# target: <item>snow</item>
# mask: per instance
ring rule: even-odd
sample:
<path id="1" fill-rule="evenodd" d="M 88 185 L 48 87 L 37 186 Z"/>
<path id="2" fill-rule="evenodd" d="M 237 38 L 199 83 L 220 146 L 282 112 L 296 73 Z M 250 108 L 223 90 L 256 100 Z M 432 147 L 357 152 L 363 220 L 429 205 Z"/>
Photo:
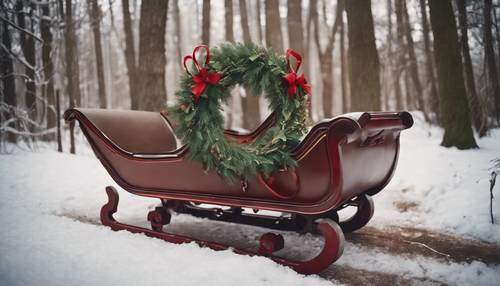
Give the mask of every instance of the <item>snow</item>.
<path id="1" fill-rule="evenodd" d="M 493 212 L 496 224 L 492 225 L 490 221 L 489 204 L 489 178 L 494 159 L 500 157 L 500 129 L 492 130 L 491 136 L 477 140 L 480 149 L 464 150 L 439 147 L 443 133 L 443 129 L 433 126 L 426 126 L 419 112 L 413 115 L 416 123 L 414 127 L 403 132 L 401 136 L 401 150 L 397 169 L 392 181 L 382 192 L 374 197 L 376 211 L 371 224 L 376 225 L 400 225 L 425 228 L 494 243 L 500 243 L 500 188 L 498 183 L 493 192 L 496 196 L 493 202 Z M 394 206 L 399 202 L 410 202 L 416 204 L 415 210 L 402 213 Z"/>
<path id="2" fill-rule="evenodd" d="M 304 276 L 262 257 L 251 257 L 234 254 L 230 250 L 216 252 L 193 244 L 175 245 L 141 235 L 124 232 L 115 232 L 99 224 L 99 209 L 106 201 L 105 186 L 110 185 L 117 187 L 99 162 L 83 144 L 78 144 L 79 155 L 54 152 L 45 146 L 33 153 L 15 147 L 12 154 L 0 156 L 0 224 L 3 228 L 0 237 L 0 285 L 201 285 L 330 285 L 339 283 L 316 275 Z M 441 233 L 500 244 L 500 186 L 495 188 L 494 213 L 496 224 L 492 225 L 489 220 L 489 174 L 490 160 L 500 156 L 500 130 L 493 130 L 490 137 L 477 140 L 481 149 L 465 151 L 440 147 L 441 129 L 423 124 L 417 113 L 416 124 L 412 129 L 403 132 L 400 159 L 396 174 L 387 188 L 374 197 L 376 210 L 370 226 L 378 228 L 405 226 L 429 229 Z M 335 265 L 399 275 L 405 277 L 423 277 L 448 284 L 469 285 L 496 285 L 500 280 L 500 263 L 487 265 L 480 261 L 462 262 L 449 261 L 418 255 L 390 254 L 381 249 L 346 242 L 344 254 Z M 248 247 L 256 247 L 256 238 L 267 230 L 259 228 L 230 225 L 180 215 L 174 216 L 170 231 L 222 242 L 238 241 Z M 130 195 L 119 188 L 120 204 L 116 218 L 121 221 L 146 226 L 146 212 L 155 207 L 159 201 Z M 316 251 L 322 246 L 321 238 L 311 235 L 286 234 L 284 253 L 297 256 Z M 402 203 L 412 203 L 408 211 L 401 211 L 397 206 Z"/>

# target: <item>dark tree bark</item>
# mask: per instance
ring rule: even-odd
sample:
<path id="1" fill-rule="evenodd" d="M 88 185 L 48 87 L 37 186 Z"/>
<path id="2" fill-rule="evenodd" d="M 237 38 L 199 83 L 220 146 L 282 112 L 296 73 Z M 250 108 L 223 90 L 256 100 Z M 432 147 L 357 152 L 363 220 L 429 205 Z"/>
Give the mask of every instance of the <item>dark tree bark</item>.
<path id="1" fill-rule="evenodd" d="M 484 20 L 483 29 L 483 41 L 484 47 L 485 63 L 487 71 L 490 88 L 491 95 L 495 103 L 496 115 L 497 121 L 500 122 L 500 87 L 498 75 L 497 71 L 496 66 L 495 54 L 493 46 L 492 27 L 493 26 L 491 14 L 492 10 L 492 0 L 484 0 L 483 15 Z"/>
<path id="2" fill-rule="evenodd" d="M 139 109 L 139 99 L 137 71 L 136 56 L 134 41 L 134 37 L 132 29 L 132 23 L 130 11 L 129 6 L 129 0 L 123 0 L 122 3 L 125 38 L 125 57 L 127 68 L 129 88 L 129 94 L 131 102 L 131 109 L 135 110 Z"/>
<path id="3" fill-rule="evenodd" d="M 466 81 L 466 86 L 469 97 L 472 119 L 474 126 L 478 132 L 480 137 L 486 136 L 487 128 L 484 115 L 481 111 L 479 99 L 476 90 L 474 75 L 468 41 L 468 29 L 466 5 L 466 0 L 456 0 L 459 17 L 460 34 L 461 36 L 460 41 Z"/>
<path id="4" fill-rule="evenodd" d="M 403 9 L 401 0 L 395 0 L 396 28 L 396 37 L 397 41 L 396 50 L 397 59 L 394 74 L 394 79 L 396 102 L 396 106 L 397 110 L 403 110 L 405 107 L 405 105 L 400 84 L 403 72 L 406 66 L 406 46 L 404 42 L 403 14 Z"/>
<path id="5" fill-rule="evenodd" d="M 1 77 L 3 85 L 3 91 L 2 89 L 4 103 L 12 107 L 17 107 L 17 100 L 15 90 L 15 79 L 13 73 L 14 72 L 13 65 L 13 61 L 11 56 L 8 52 L 3 49 L 0 49 L 0 61 Z M 11 50 L 12 44 L 11 33 L 8 28 L 8 24 L 4 21 L 0 21 L 1 25 L 2 43 L 7 50 Z M 15 143 L 17 139 L 16 133 L 9 132 L 6 138 L 8 142 Z M 6 112 L 1 116 L 5 121 L 9 120 L 12 116 L 11 112 Z M 0 13 L 5 8 L 4 4 L 0 2 Z M 6 13 L 1 13 L 3 17 L 7 18 Z M 14 124 L 10 124 L 9 127 L 15 128 Z"/>
<path id="6" fill-rule="evenodd" d="M 263 26 L 261 20 L 261 0 L 255 0 L 256 4 L 257 18 L 257 27 L 258 25 L 257 34 L 258 37 L 257 42 L 261 45 L 263 45 L 263 38 L 262 34 L 263 34 L 262 28 Z"/>
<path id="7" fill-rule="evenodd" d="M 233 20 L 233 4 L 232 0 L 225 0 L 225 35 L 226 41 L 230 42 L 234 42 Z"/>
<path id="8" fill-rule="evenodd" d="M 239 2 L 239 6 L 241 21 L 243 35 L 243 39 L 244 43 L 250 43 L 252 42 L 249 25 L 247 7 L 246 0 L 240 0 Z"/>
<path id="9" fill-rule="evenodd" d="M 259 98 L 251 93 L 250 90 L 246 90 L 246 97 L 242 98 L 243 122 L 243 127 L 248 130 L 253 130 L 259 125 L 260 121 L 260 117 Z M 252 43 L 250 32 L 248 18 L 247 8 L 245 0 L 239 0 L 239 6 L 243 36 L 244 43 Z"/>
<path id="10" fill-rule="evenodd" d="M 176 58 L 179 59 L 177 62 L 179 63 L 177 66 L 180 67 L 180 61 L 181 57 L 182 59 L 182 40 L 181 25 L 180 16 L 179 5 L 179 1 L 174 1 L 174 11 L 173 15 L 175 24 L 176 42 Z"/>
<path id="11" fill-rule="evenodd" d="M 42 48 L 42 56 L 44 76 L 44 81 L 46 82 L 46 86 L 44 89 L 45 97 L 47 100 L 48 109 L 46 115 L 47 125 L 47 129 L 50 129 L 56 127 L 56 122 L 55 93 L 53 75 L 54 77 L 54 68 L 52 60 L 52 44 L 53 38 L 51 30 L 51 20 L 50 5 L 46 4 L 41 6 L 42 12 L 41 31 L 41 35 L 44 42 Z M 51 134 L 47 139 L 54 139 L 55 137 Z"/>
<path id="12" fill-rule="evenodd" d="M 67 92 L 69 96 L 69 104 L 70 108 L 81 105 L 79 70 L 79 64 L 77 46 L 77 41 L 75 31 L 75 22 L 73 19 L 72 0 L 65 0 L 65 45 L 66 67 L 66 74 L 68 82 Z M 73 128 L 74 124 L 72 124 L 70 129 L 70 153 L 75 154 L 75 148 Z"/>
<path id="13" fill-rule="evenodd" d="M 415 53 L 414 43 L 412 35 L 412 29 L 407 8 L 406 1 L 403 1 L 403 6 L 404 26 L 405 36 L 407 45 L 407 49 L 409 61 L 409 67 L 410 77 L 414 88 L 416 93 L 415 98 L 412 99 L 412 102 L 416 101 L 418 109 L 423 112 L 426 121 L 430 121 L 428 115 L 426 111 L 425 106 L 423 95 L 423 91 L 420 79 L 418 66 L 417 59 Z"/>
<path id="14" fill-rule="evenodd" d="M 100 108 L 107 108 L 106 93 L 103 64 L 103 60 L 101 40 L 100 24 L 101 18 L 101 12 L 97 0 L 87 0 L 90 12 L 92 21 L 92 26 L 94 38 L 95 53 L 98 84 L 98 90 L 99 96 Z"/>
<path id="15" fill-rule="evenodd" d="M 357 111 L 380 110 L 381 106 L 380 101 L 380 71 L 378 53 L 376 49 L 374 31 L 373 20 L 371 8 L 371 1 L 367 0 L 350 0 L 346 2 L 346 8 L 348 23 L 348 33 L 349 47 L 348 54 L 349 74 L 351 93 L 351 111 Z"/>
<path id="16" fill-rule="evenodd" d="M 493 16 L 494 14 L 494 23 L 496 35 L 497 50 L 499 62 L 497 62 L 498 70 L 499 74 L 500 72 L 500 19 L 500 7 L 498 6 L 496 7 L 499 9 L 494 9 Z"/>
<path id="17" fill-rule="evenodd" d="M 30 35 L 21 32 L 19 36 L 22 50 L 25 59 L 29 66 L 25 68 L 26 77 L 30 78 L 26 81 L 25 104 L 30 118 L 36 119 L 37 110 L 36 107 L 36 96 L 35 73 L 35 47 L 34 38 Z M 29 10 L 29 21 L 27 26 L 26 19 L 26 11 L 25 6 L 22 0 L 18 0 L 16 4 L 17 21 L 20 28 L 25 29 L 32 32 L 34 28 L 33 21 L 33 11 L 35 8 L 35 4 L 30 4 L 28 8 Z"/>
<path id="18" fill-rule="evenodd" d="M 317 12 L 317 1 L 313 0 L 310 7 L 313 14 L 312 15 L 314 23 L 314 37 L 320 60 L 320 67 L 323 91 L 322 97 L 323 99 L 323 114 L 325 118 L 329 118 L 333 116 L 332 108 L 333 102 L 333 90 L 334 86 L 333 81 L 333 51 L 336 33 L 340 24 L 343 11 L 343 2 L 339 1 L 337 5 L 335 22 L 334 22 L 331 33 L 329 36 L 327 45 L 324 51 L 322 50 L 320 41 L 319 30 L 319 22 Z"/>
<path id="19" fill-rule="evenodd" d="M 75 30 L 75 22 L 73 19 L 72 0 L 65 0 L 65 45 L 66 67 L 66 75 L 68 80 L 68 84 L 67 91 L 69 96 L 70 102 L 70 107 L 81 106 L 80 78 L 79 69 L 79 60 L 77 46 L 77 40 Z"/>
<path id="20" fill-rule="evenodd" d="M 426 71 L 426 82 L 430 87 L 429 96 L 429 100 L 430 110 L 434 113 L 435 117 L 435 121 L 440 122 L 438 117 L 440 113 L 439 108 L 439 100 L 438 96 L 436 79 L 435 74 L 434 59 L 433 54 L 431 48 L 431 43 L 429 33 L 429 25 L 427 15 L 426 0 L 419 0 L 420 9 L 421 15 L 422 29 L 424 44 L 424 49 L 426 57 L 426 61 L 425 65 Z"/>
<path id="21" fill-rule="evenodd" d="M 340 53 L 341 75 L 341 83 L 342 105 L 342 112 L 345 113 L 349 111 L 348 104 L 347 76 L 346 65 L 345 39 L 345 25 L 342 11 L 339 28 L 340 38 Z M 345 2 L 341 4 L 345 7 Z M 344 2 L 344 0 L 340 0 L 340 2 Z"/>
<path id="22" fill-rule="evenodd" d="M 266 27 L 266 44 L 268 48 L 272 48 L 275 52 L 279 54 L 284 52 L 283 45 L 283 38 L 281 28 L 280 16 L 279 11 L 279 0 L 266 0 L 265 3 Z"/>
<path id="23" fill-rule="evenodd" d="M 209 0 L 203 0 L 202 15 L 202 43 L 208 45 L 210 45 L 210 21 L 211 1 Z"/>
<path id="24" fill-rule="evenodd" d="M 304 40 L 302 19 L 302 15 L 301 0 L 288 0 L 287 24 L 289 37 L 290 47 L 294 49 L 302 55 L 304 55 Z"/>
<path id="25" fill-rule="evenodd" d="M 455 146 L 459 149 L 464 149 L 477 148 L 471 126 L 470 115 L 463 75 L 463 70 L 460 55 L 456 25 L 451 0 L 429 0 L 430 14 L 434 39 L 434 44 L 435 58 L 437 67 L 440 97 L 441 116 L 442 124 L 445 130 L 444 136 L 441 145 L 447 147 Z"/>
<path id="26" fill-rule="evenodd" d="M 152 111 L 159 110 L 165 107 L 167 98 L 165 84 L 165 67 L 166 63 L 165 46 L 165 32 L 167 19 L 168 1 L 164 0 L 148 0 L 141 3 L 140 37 L 139 44 L 139 64 L 137 70 L 137 79 L 139 83 L 139 109 Z"/>
<path id="27" fill-rule="evenodd" d="M 305 53 L 304 42 L 304 38 L 302 16 L 301 0 L 289 0 L 287 4 L 288 8 L 287 17 L 287 22 L 290 47 L 294 49 L 298 52 L 303 56 L 303 61 L 302 70 L 307 79 L 309 74 L 308 68 L 308 59 Z M 312 120 L 311 114 L 310 105 L 309 103 L 308 117 Z"/>

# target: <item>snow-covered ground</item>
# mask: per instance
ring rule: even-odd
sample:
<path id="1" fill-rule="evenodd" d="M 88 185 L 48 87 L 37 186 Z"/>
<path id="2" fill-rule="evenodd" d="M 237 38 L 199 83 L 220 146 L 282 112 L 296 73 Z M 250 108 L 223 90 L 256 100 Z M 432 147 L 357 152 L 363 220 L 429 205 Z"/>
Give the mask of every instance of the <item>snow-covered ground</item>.
<path id="1" fill-rule="evenodd" d="M 455 285 L 500 285 L 500 251 L 496 262 L 456 261 L 424 256 L 420 254 L 390 253 L 383 249 L 347 241 L 342 258 L 330 268 L 337 273 L 308 276 L 300 275 L 265 258 L 241 256 L 228 251 L 216 252 L 193 244 L 175 245 L 141 235 L 113 231 L 99 224 L 99 209 L 106 201 L 104 187 L 108 185 L 116 186 L 99 162 L 84 145 L 79 145 L 80 155 L 61 154 L 43 147 L 35 153 L 15 149 L 13 154 L 0 156 L 0 285 L 323 285 L 340 284 L 335 278 L 354 269 L 358 275 L 373 273 L 413 278 L 426 284 L 433 282 Z M 492 226 L 489 220 L 489 174 L 490 160 L 500 156 L 500 130 L 494 130 L 491 136 L 477 141 L 481 149 L 464 151 L 439 147 L 442 129 L 427 126 L 417 117 L 415 127 L 403 133 L 400 160 L 396 174 L 388 187 L 374 198 L 376 210 L 370 226 L 383 231 L 391 227 L 406 226 L 490 243 L 500 247 L 500 186 L 495 188 L 494 215 L 497 222 Z M 227 242 L 235 241 L 244 246 L 256 247 L 256 240 L 265 229 L 212 222 L 181 215 L 174 217 L 170 230 L 211 240 Z M 146 225 L 145 215 L 158 201 L 134 196 L 120 190 L 120 205 L 116 218 L 133 224 Z M 286 234 L 284 254 L 299 255 L 317 250 L 322 244 L 318 237 L 311 235 Z"/>

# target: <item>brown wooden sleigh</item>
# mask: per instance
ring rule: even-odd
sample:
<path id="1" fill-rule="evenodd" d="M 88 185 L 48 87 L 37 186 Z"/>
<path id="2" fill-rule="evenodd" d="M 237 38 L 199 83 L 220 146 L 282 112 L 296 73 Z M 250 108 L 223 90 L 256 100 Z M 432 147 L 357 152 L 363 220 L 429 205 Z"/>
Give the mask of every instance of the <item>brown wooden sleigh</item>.
<path id="1" fill-rule="evenodd" d="M 373 112 L 348 114 L 320 122 L 314 126 L 293 153 L 298 164 L 297 168 L 278 171 L 268 178 L 259 177 L 235 184 L 229 184 L 213 172 L 206 172 L 201 163 L 185 159 L 189 153 L 188 147 L 178 147 L 173 131 L 175 128 L 164 114 L 155 112 L 88 109 L 70 109 L 63 114 L 67 121 L 77 120 L 95 153 L 114 180 L 124 189 L 137 195 L 161 199 L 162 205 L 149 213 L 147 218 L 151 223 L 151 230 L 114 221 L 113 214 L 117 211 L 118 195 L 113 187 L 106 187 L 109 201 L 101 210 L 101 222 L 115 230 L 125 230 L 141 233 L 175 243 L 194 242 L 217 250 L 228 249 L 226 245 L 165 232 L 162 227 L 170 222 L 172 212 L 185 213 L 214 220 L 255 225 L 280 230 L 321 233 L 325 239 L 325 246 L 319 255 L 309 261 L 295 261 L 272 255 L 284 246 L 283 236 L 267 232 L 261 237 L 259 250 L 255 252 L 233 248 L 236 253 L 267 256 L 279 263 L 290 266 L 299 273 L 319 273 L 340 257 L 343 250 L 343 232 L 350 232 L 365 226 L 373 215 L 374 207 L 370 197 L 384 188 L 392 177 L 398 160 L 400 130 L 412 127 L 413 119 L 409 113 Z M 226 137 L 242 144 L 253 140 L 274 123 L 272 115 L 252 133 L 243 134 L 233 131 L 226 131 Z M 339 221 L 337 211 L 348 206 L 357 207 L 356 213 L 348 220 Z M 242 208 L 277 211 L 287 214 L 279 217 L 245 212 Z M 204 207 L 198 204 L 211 204 L 222 207 Z"/>

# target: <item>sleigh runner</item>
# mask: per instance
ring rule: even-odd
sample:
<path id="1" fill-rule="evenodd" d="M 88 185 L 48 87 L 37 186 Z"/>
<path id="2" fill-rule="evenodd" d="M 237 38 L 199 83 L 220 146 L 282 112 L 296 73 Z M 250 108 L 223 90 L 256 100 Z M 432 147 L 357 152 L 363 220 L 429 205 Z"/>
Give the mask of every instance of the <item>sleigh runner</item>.
<path id="1" fill-rule="evenodd" d="M 232 184 L 225 181 L 214 172 L 206 172 L 202 163 L 186 159 L 191 151 L 184 146 L 177 146 L 173 128 L 165 114 L 153 112 L 86 109 L 72 109 L 65 112 L 64 117 L 67 121 L 77 120 L 96 155 L 114 180 L 124 189 L 136 195 L 162 199 L 162 205 L 149 213 L 147 217 L 153 227 L 149 229 L 124 224 L 114 221 L 113 214 L 117 211 L 118 195 L 113 187 L 106 187 L 109 201 L 101 210 L 101 222 L 115 230 L 125 230 L 142 233 L 174 243 L 195 242 L 217 250 L 229 248 L 228 246 L 164 232 L 162 227 L 170 222 L 172 212 L 186 213 L 215 220 L 249 224 L 277 229 L 304 232 L 320 232 L 325 238 L 325 246 L 322 252 L 311 261 L 299 262 L 273 256 L 273 252 L 283 247 L 283 238 L 279 235 L 269 233 L 262 236 L 258 253 L 235 249 L 236 253 L 265 255 L 282 264 L 290 266 L 299 273 L 319 273 L 340 257 L 343 247 L 343 232 L 349 232 L 363 227 L 370 219 L 373 213 L 373 203 L 370 197 L 380 191 L 390 181 L 398 160 L 400 131 L 413 126 L 412 116 L 408 112 L 394 113 L 385 112 L 348 114 L 324 121 L 314 126 L 292 153 L 297 162 L 296 168 L 279 170 L 267 178 L 259 177 Z M 273 124 L 273 115 L 251 134 L 242 134 L 232 131 L 226 131 L 225 136 L 243 144 L 253 140 Z M 248 214 L 242 211 L 242 207 L 257 210 L 268 210 L 288 213 L 289 217 L 274 217 L 257 214 Z M 337 211 L 348 206 L 355 206 L 358 211 L 348 220 L 339 222 Z M 215 208 L 204 208 L 196 204 L 210 204 L 230 207 L 229 209 Z"/>

